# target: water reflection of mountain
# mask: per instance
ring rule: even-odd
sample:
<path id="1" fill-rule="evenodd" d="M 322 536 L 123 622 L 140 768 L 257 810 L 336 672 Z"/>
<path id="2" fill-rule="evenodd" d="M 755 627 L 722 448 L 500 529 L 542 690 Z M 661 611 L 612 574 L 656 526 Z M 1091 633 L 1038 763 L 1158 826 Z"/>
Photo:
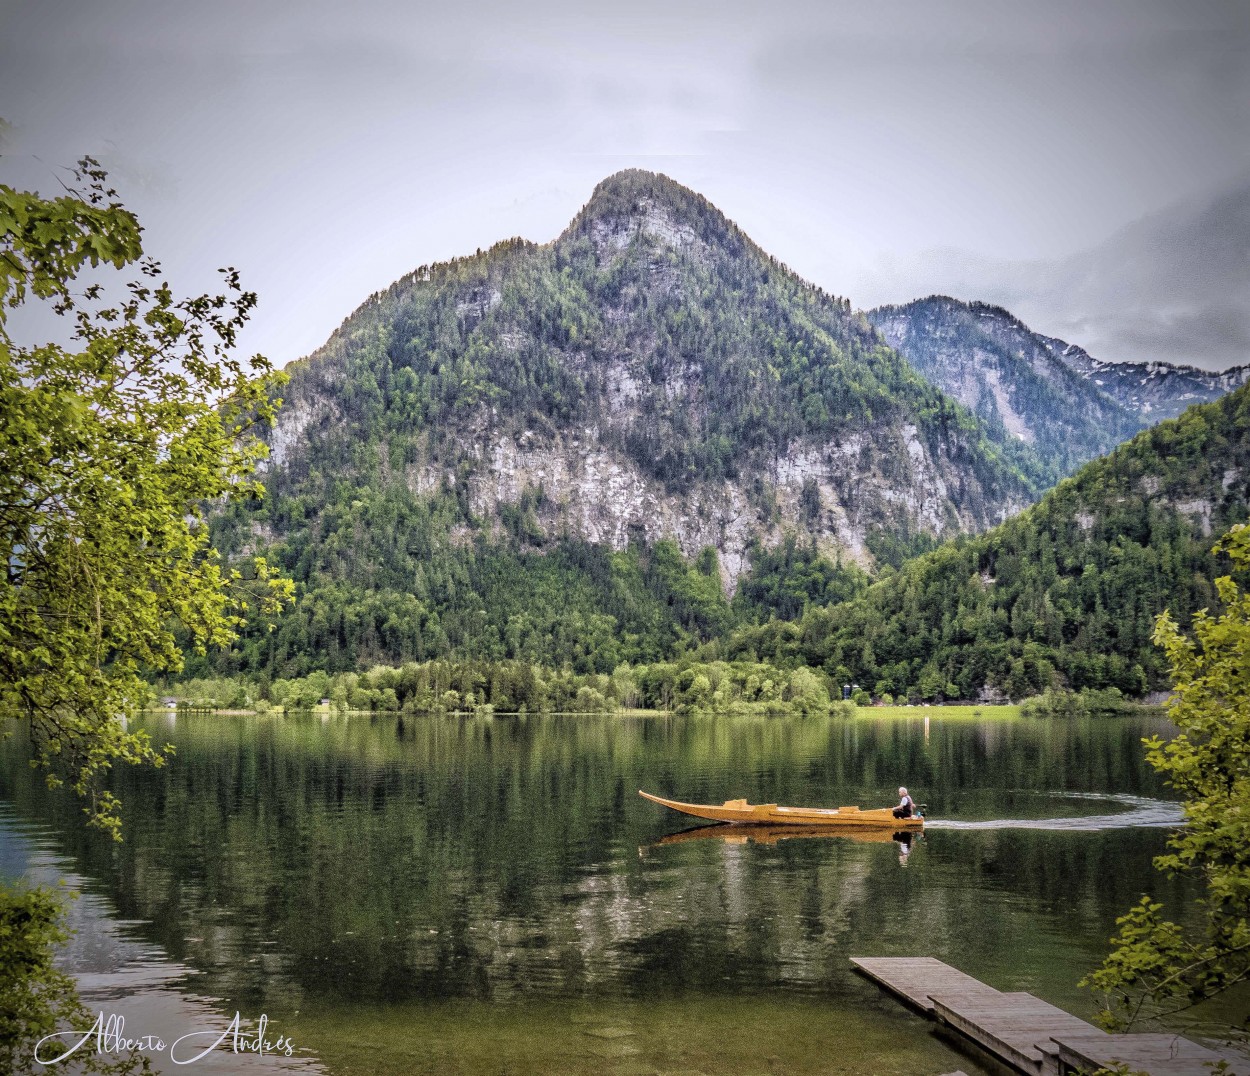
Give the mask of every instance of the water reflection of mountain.
<path id="1" fill-rule="evenodd" d="M 145 921 L 144 934 L 192 971 L 193 986 L 237 1004 L 296 1007 L 307 995 L 370 1000 L 428 997 L 493 998 L 762 990 L 838 994 L 859 989 L 845 968 L 850 952 L 945 954 L 1004 988 L 1049 977 L 1062 995 L 1100 955 L 1115 919 L 1148 884 L 1160 891 L 1149 865 L 1165 838 L 1156 830 L 1095 834 L 999 831 L 934 833 L 901 871 L 896 846 L 833 840 L 687 841 L 640 858 L 637 851 L 675 823 L 631 792 L 643 784 L 705 802 L 730 798 L 805 803 L 878 802 L 904 779 L 941 816 L 995 817 L 1019 808 L 1020 794 L 1069 790 L 1154 795 L 1158 789 L 1140 756 L 1141 722 L 932 723 L 927 742 L 917 723 L 756 718 L 330 719 L 252 719 L 193 716 L 156 730 L 178 746 L 174 763 L 160 772 L 120 771 L 114 786 L 126 805 L 127 842 L 118 848 L 82 832 L 75 803 L 49 794 L 7 750 L 0 791 L 24 817 L 53 818 L 79 872 L 102 880 L 126 918 Z"/>

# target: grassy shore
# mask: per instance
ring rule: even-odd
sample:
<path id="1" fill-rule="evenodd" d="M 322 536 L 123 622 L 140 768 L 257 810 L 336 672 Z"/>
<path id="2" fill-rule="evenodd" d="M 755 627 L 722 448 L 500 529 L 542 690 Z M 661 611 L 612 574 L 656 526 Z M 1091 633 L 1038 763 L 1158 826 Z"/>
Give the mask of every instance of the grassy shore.
<path id="1" fill-rule="evenodd" d="M 954 704 L 937 706 L 880 706 L 860 707 L 857 711 L 857 718 L 917 718 L 924 717 L 948 719 L 955 718 L 968 718 L 982 720 L 1013 718 L 1020 716 L 1021 710 L 1018 705 L 991 705 Z"/>

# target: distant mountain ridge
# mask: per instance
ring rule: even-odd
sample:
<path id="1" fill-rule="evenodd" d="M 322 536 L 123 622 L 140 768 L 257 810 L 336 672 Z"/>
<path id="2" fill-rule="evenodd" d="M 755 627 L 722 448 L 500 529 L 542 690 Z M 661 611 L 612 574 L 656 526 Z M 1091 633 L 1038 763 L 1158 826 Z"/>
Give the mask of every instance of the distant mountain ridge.
<path id="1" fill-rule="evenodd" d="M 1186 365 L 1177 365 L 1156 361 L 1142 363 L 1106 362 L 1093 358 L 1081 347 L 1053 337 L 1041 337 L 1069 367 L 1127 408 L 1149 422 L 1175 417 L 1190 406 L 1213 401 L 1250 381 L 1250 363 L 1221 371 L 1209 371 Z"/>
<path id="2" fill-rule="evenodd" d="M 1219 190 L 1194 195 L 1130 223 L 1086 249 L 1056 258 L 1016 261 L 952 249 L 934 251 L 917 260 L 912 270 L 928 283 L 920 286 L 942 294 L 973 297 L 1001 306 L 1048 335 L 1079 344 L 1100 360 L 1134 364 L 1160 361 L 1218 371 L 1250 363 L 1250 193 L 1250 171 L 1246 171 Z"/>
<path id="3" fill-rule="evenodd" d="M 941 295 L 869 311 L 866 315 L 890 345 L 904 354 L 923 375 L 984 419 L 997 439 L 1016 438 L 1028 443 L 1059 476 L 1104 453 L 1146 426 L 1175 416 L 1193 404 L 1210 402 L 1250 380 L 1250 365 L 1220 373 L 1157 362 L 1145 364 L 1099 362 L 1079 346 L 1035 332 L 1004 308 L 981 302 L 965 302 Z"/>
<path id="4" fill-rule="evenodd" d="M 1013 438 L 1026 443 L 1050 466 L 1055 481 L 1140 430 L 1142 423 L 1122 405 L 1072 369 L 1048 342 L 1002 308 L 974 302 L 966 303 L 944 296 L 933 296 L 901 306 L 884 306 L 866 314 L 888 343 L 907 357 L 922 375 L 981 417 L 1001 444 Z"/>

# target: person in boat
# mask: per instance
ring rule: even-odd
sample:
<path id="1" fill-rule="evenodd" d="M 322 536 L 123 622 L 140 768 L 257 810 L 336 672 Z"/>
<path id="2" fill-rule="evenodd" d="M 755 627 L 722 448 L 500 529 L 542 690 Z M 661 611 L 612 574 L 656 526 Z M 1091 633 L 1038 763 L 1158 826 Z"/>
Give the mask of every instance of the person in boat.
<path id="1" fill-rule="evenodd" d="M 906 788 L 900 786 L 898 790 L 900 797 L 900 803 L 892 812 L 894 818 L 898 819 L 911 818 L 915 813 L 915 805 Z"/>

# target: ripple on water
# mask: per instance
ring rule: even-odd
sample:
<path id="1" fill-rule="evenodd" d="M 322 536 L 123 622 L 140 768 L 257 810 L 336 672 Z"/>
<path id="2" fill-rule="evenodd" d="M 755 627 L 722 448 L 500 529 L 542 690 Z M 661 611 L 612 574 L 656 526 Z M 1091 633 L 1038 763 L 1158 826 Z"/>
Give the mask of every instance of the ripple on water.
<path id="1" fill-rule="evenodd" d="M 972 830 L 1015 829 L 1086 831 L 1147 827 L 1160 828 L 1182 825 L 1185 817 L 1179 803 L 1121 794 L 1058 793 L 1066 798 L 1112 802 L 1124 805 L 1127 809 L 1107 814 L 1037 819 L 995 819 L 971 821 L 944 819 L 926 820 L 925 829 L 949 829 Z"/>
<path id="2" fill-rule="evenodd" d="M 209 1030 L 220 1033 L 229 1025 L 231 1012 L 223 1001 L 190 992 L 187 982 L 194 969 L 170 958 L 162 948 L 142 940 L 135 929 L 141 921 L 123 919 L 106 897 L 88 887 L 89 880 L 77 874 L 70 859 L 58 852 L 50 829 L 17 820 L 8 806 L 0 803 L 0 881 L 56 888 L 61 883 L 77 897 L 66 904 L 66 922 L 73 932 L 57 963 L 75 976 L 80 998 L 90 1015 L 119 1018 L 127 1037 L 155 1036 L 170 1044 L 186 1033 Z M 303 1051 L 290 1058 L 281 1053 L 245 1056 L 248 1068 L 258 1074 L 298 1073 L 302 1076 L 324 1076 L 325 1067 Z M 226 1076 L 241 1071 L 241 1057 L 224 1045 L 194 1063 L 194 1073 Z M 189 1071 L 185 1059 L 176 1063 L 168 1051 L 147 1051 L 152 1071 L 160 1076 Z M 256 1014 L 242 1013 L 242 1032 L 256 1035 Z"/>

